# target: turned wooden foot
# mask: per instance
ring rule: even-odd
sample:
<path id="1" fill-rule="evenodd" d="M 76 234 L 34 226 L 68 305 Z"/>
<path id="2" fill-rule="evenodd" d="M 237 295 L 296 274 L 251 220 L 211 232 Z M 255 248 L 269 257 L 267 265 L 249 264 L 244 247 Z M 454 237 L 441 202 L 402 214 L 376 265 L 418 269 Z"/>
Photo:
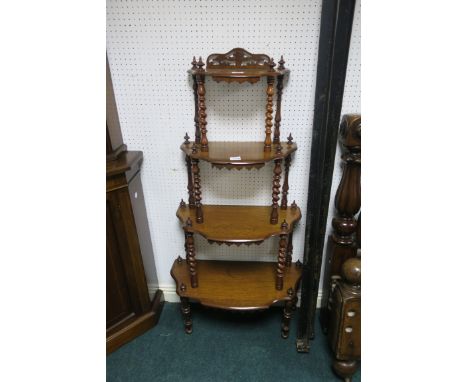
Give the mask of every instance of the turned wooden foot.
<path id="1" fill-rule="evenodd" d="M 191 312 L 190 308 L 189 299 L 185 297 L 180 297 L 181 303 L 181 311 L 184 321 L 185 331 L 188 335 L 192 333 L 192 325 Z"/>
<path id="2" fill-rule="evenodd" d="M 355 360 L 351 361 L 335 360 L 334 361 L 332 366 L 335 373 L 342 378 L 346 382 L 351 382 L 353 374 L 356 372 L 357 368 L 357 361 Z"/>
<path id="3" fill-rule="evenodd" d="M 283 316 L 281 326 L 281 335 L 283 339 L 284 339 L 288 338 L 289 334 L 290 326 L 290 321 L 292 316 L 292 312 L 293 306 L 295 299 L 295 294 L 293 289 L 289 287 L 288 291 L 288 295 L 290 299 L 286 301 L 283 312 Z"/>

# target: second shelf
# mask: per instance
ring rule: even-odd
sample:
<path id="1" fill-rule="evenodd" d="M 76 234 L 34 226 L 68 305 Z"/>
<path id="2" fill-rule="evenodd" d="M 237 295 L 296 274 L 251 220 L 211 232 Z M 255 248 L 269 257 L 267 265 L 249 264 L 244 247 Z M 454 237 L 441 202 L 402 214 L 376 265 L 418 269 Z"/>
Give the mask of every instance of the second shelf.
<path id="1" fill-rule="evenodd" d="M 179 207 L 176 214 L 182 223 L 186 224 L 184 229 L 189 232 L 197 233 L 205 237 L 207 240 L 227 244 L 241 244 L 260 243 L 270 237 L 292 232 L 294 225 L 301 217 L 301 212 L 299 207 L 290 207 L 278 210 L 278 224 L 270 224 L 271 206 L 250 206 L 228 205 L 203 205 L 204 223 L 196 223 L 196 209 L 186 205 Z M 282 230 L 281 225 L 284 219 L 288 225 L 287 230 Z M 186 223 L 189 217 L 192 225 L 188 226 Z"/>

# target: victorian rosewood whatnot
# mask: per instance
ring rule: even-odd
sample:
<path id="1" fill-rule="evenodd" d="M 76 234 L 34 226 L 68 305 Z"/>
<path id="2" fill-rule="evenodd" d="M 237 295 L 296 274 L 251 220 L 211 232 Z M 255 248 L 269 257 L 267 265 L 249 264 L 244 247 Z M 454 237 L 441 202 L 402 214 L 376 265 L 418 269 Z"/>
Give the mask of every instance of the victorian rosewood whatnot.
<path id="1" fill-rule="evenodd" d="M 297 300 L 296 295 L 302 271 L 300 260 L 292 266 L 292 237 L 295 224 L 301 217 L 301 211 L 294 201 L 288 206 L 288 177 L 292 153 L 298 149 L 290 133 L 287 141 L 280 142 L 281 104 L 284 76 L 290 71 L 283 66 L 285 62 L 281 56 L 277 70 L 273 59 L 264 54 L 252 54 L 241 48 L 236 48 L 225 54 L 211 54 L 207 59 L 206 69 L 201 57 L 198 61 L 194 58 L 189 73 L 192 77 L 195 102 L 195 138 L 192 143 L 187 133 L 180 149 L 185 153 L 188 178 L 188 203 L 182 200 L 176 214 L 184 226 L 186 259 L 176 258 L 170 273 L 176 282 L 186 333 L 192 333 L 192 324 L 189 299 L 195 300 L 206 306 L 232 310 L 246 310 L 265 309 L 279 301 L 285 301 L 281 331 L 283 339 L 288 336 L 291 314 Z M 223 81 L 241 83 L 247 81 L 253 84 L 265 76 L 267 84 L 266 95 L 265 138 L 263 142 L 209 142 L 207 135 L 207 117 L 205 101 L 205 77 L 211 77 L 217 82 Z M 261 168 L 268 162 L 274 162 L 271 206 L 211 205 L 203 204 L 199 161 L 205 161 L 218 168 L 237 169 Z M 235 261 L 196 261 L 195 256 L 194 234 L 199 234 L 212 243 L 231 245 L 258 244 L 273 236 L 279 236 L 278 262 Z M 273 104 L 275 79 L 277 94 L 275 115 L 273 119 Z M 282 166 L 284 162 L 284 180 L 281 188 Z"/>

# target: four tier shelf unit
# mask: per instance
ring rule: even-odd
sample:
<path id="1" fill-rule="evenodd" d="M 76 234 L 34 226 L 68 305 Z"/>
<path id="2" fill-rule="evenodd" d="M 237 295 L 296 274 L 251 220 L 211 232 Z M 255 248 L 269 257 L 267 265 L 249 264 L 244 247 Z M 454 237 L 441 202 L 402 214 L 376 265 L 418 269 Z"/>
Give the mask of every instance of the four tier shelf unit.
<path id="1" fill-rule="evenodd" d="M 186 333 L 192 333 L 192 323 L 189 300 L 194 300 L 206 306 L 230 310 L 245 310 L 266 309 L 278 301 L 285 301 L 281 328 L 282 338 L 288 337 L 291 315 L 297 301 L 296 297 L 302 270 L 302 263 L 292 264 L 292 238 L 294 227 L 301 217 L 301 211 L 295 202 L 288 204 L 288 177 L 292 153 L 298 149 L 290 133 L 287 141 L 280 141 L 281 107 L 283 80 L 290 71 L 283 66 L 285 62 L 282 56 L 277 69 L 273 59 L 264 54 L 252 54 L 241 48 L 236 48 L 225 54 L 211 54 L 207 59 L 206 69 L 201 57 L 198 61 L 194 58 L 189 73 L 192 77 L 195 102 L 195 139 L 191 142 L 187 133 L 181 149 L 185 154 L 188 179 L 188 203 L 182 200 L 176 214 L 182 224 L 185 235 L 186 260 L 178 257 L 172 266 L 171 274 L 176 283 L 176 290 L 180 298 Z M 205 101 L 205 77 L 210 77 L 217 82 L 224 81 L 241 83 L 247 81 L 253 84 L 265 77 L 267 82 L 266 95 L 265 141 L 261 142 L 209 142 L 207 135 L 207 117 Z M 202 204 L 200 161 L 205 161 L 218 168 L 237 169 L 262 168 L 267 162 L 274 162 L 271 206 L 214 205 Z M 194 240 L 194 234 L 200 235 L 211 243 L 231 245 L 258 244 L 271 237 L 280 236 L 277 262 L 201 260 L 196 260 Z M 273 105 L 275 80 L 277 93 L 275 118 L 273 120 Z M 283 182 L 281 186 L 281 176 L 284 171 Z"/>

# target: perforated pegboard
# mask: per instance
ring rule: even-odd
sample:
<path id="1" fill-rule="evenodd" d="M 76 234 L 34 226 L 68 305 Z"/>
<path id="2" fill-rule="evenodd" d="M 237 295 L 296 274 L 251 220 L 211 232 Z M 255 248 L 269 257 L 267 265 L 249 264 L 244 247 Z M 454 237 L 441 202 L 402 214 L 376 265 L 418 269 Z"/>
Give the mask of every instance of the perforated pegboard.
<path id="1" fill-rule="evenodd" d="M 184 236 L 175 213 L 181 198 L 187 199 L 187 178 L 184 157 L 179 148 L 186 130 L 193 139 L 194 131 L 194 104 L 191 78 L 186 74 L 193 56 L 202 56 L 204 60 L 211 53 L 224 53 L 235 47 L 242 47 L 253 53 L 264 53 L 278 60 L 282 54 L 291 73 L 285 81 L 282 108 L 282 139 L 291 132 L 298 145 L 298 151 L 294 154 L 290 172 L 290 201 L 295 199 L 305 216 L 310 151 L 321 4 L 320 0 L 280 1 L 275 0 L 239 1 L 185 1 L 179 0 L 151 1 L 107 0 L 107 49 L 124 141 L 130 150 L 142 150 L 144 154 L 142 178 L 158 276 L 161 285 L 174 285 L 169 273 L 173 260 L 179 255 L 184 256 Z M 207 78 L 206 93 L 208 140 L 233 141 L 264 140 L 264 119 L 266 100 L 266 80 L 253 84 L 218 84 Z M 271 204 L 272 164 L 258 170 L 242 171 L 211 168 L 207 163 L 201 162 L 202 197 L 204 203 L 266 205 Z M 278 244 L 276 239 L 268 240 L 259 246 L 230 247 L 207 244 L 203 239 L 196 238 L 197 258 L 276 260 Z M 354 57 L 354 64 L 348 66 L 348 76 L 354 80 L 347 79 L 343 109 L 350 112 L 360 112 L 360 81 L 359 38 L 353 33 L 350 57 Z M 304 241 L 304 220 L 297 225 L 294 236 L 294 260 L 302 256 Z M 354 29 L 359 28 L 358 4 Z"/>

